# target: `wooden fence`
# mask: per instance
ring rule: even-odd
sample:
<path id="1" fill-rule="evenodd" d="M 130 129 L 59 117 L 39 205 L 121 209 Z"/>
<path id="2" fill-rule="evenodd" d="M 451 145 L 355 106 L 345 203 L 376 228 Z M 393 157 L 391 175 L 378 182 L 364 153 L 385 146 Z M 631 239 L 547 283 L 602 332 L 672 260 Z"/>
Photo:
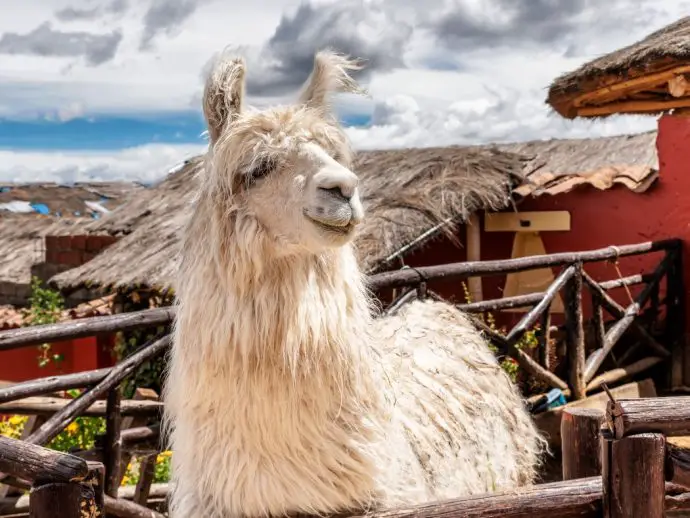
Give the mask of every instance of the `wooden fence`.
<path id="1" fill-rule="evenodd" d="M 559 388 L 572 399 L 582 398 L 589 391 L 629 376 L 669 358 L 683 337 L 684 302 L 680 240 L 667 240 L 581 252 L 496 261 L 460 263 L 380 273 L 368 279 L 373 290 L 391 287 L 407 289 L 383 311 L 392 314 L 412 298 L 437 297 L 428 285 L 437 280 L 459 280 L 474 276 L 496 275 L 545 267 L 562 267 L 553 284 L 544 292 L 459 305 L 468 314 L 519 307 L 532 307 L 505 336 L 476 319 L 476 323 L 502 352 L 514 358 L 525 371 L 552 387 Z M 0 443 L 0 483 L 23 488 L 34 487 L 30 498 L 0 499 L 0 514 L 19 514 L 31 506 L 32 517 L 55 516 L 69 518 L 91 515 L 71 514 L 74 506 L 102 506 L 108 515 L 126 517 L 162 517 L 150 507 L 167 495 L 167 485 L 152 485 L 152 463 L 163 445 L 159 444 L 159 420 L 162 403 L 150 398 L 122 400 L 120 384 L 140 366 L 164 353 L 170 344 L 170 335 L 157 336 L 114 367 L 17 383 L 0 390 L 0 413 L 34 415 L 43 417 L 20 441 L 4 440 Z M 603 487 L 599 477 L 533 487 L 517 495 L 494 495 L 451 503 L 433 504 L 405 512 L 415 516 L 453 513 L 459 516 L 525 516 L 543 511 L 558 516 L 600 516 L 587 511 L 600 509 Z M 0 332 L 0 351 L 53 341 L 171 324 L 175 309 L 168 307 Z M 537 360 L 516 346 L 523 334 L 539 321 L 549 331 L 549 308 L 559 290 L 565 291 L 566 321 L 566 346 L 570 374 L 567 382 L 548 369 L 548 332 L 542 333 Z M 84 415 L 106 416 L 106 433 L 95 450 L 66 456 L 43 448 L 77 417 Z M 585 272 L 585 263 L 661 251 L 664 256 L 653 272 L 598 283 Z M 635 328 L 648 350 L 648 357 L 626 365 L 620 365 L 610 373 L 596 374 L 616 343 L 629 328 Z M 134 452 L 144 453 L 146 459 L 138 486 L 132 490 L 119 488 L 127 458 Z M 587 358 L 582 307 L 583 286 L 593 299 L 596 347 Z M 627 309 L 621 306 L 606 293 L 614 287 L 642 285 L 641 291 Z M 51 485 L 44 498 L 63 501 L 65 507 L 52 507 L 51 514 L 40 514 L 40 498 L 33 502 L 44 485 Z M 664 306 L 666 323 L 660 336 L 653 336 L 644 323 L 656 318 Z M 49 396 L 55 392 L 76 388 L 87 389 L 72 401 Z M 55 467 L 59 464 L 75 471 L 67 482 Z M 24 466 L 27 458 L 43 458 L 49 461 L 31 468 Z M 615 320 L 604 326 L 603 311 L 609 312 Z M 666 297 L 660 298 L 661 281 L 666 280 Z M 401 516 L 406 513 L 392 511 L 380 515 Z M 157 424 L 145 425 L 143 418 L 151 418 Z M 641 318 L 640 311 L 648 305 L 647 316 Z M 55 515 L 55 509 L 66 509 Z"/>

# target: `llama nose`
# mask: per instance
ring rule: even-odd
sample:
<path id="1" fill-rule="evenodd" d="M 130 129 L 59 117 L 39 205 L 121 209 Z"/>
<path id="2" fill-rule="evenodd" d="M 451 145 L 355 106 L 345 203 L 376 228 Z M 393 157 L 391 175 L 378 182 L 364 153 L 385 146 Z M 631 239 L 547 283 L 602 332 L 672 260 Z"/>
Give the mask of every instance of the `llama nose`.
<path id="1" fill-rule="evenodd" d="M 349 201 L 357 193 L 358 178 L 355 174 L 345 167 L 339 165 L 325 168 L 320 171 L 315 176 L 314 180 L 318 189 L 325 191 Z"/>

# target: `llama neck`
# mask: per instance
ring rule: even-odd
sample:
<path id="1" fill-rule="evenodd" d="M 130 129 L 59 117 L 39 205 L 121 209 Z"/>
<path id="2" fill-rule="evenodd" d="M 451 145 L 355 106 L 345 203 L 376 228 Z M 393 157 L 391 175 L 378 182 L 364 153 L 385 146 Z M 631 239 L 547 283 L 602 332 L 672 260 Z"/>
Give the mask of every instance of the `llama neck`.
<path id="1" fill-rule="evenodd" d="M 279 257 L 263 254 L 260 239 L 255 239 L 252 246 L 247 246 L 247 241 L 231 237 L 224 242 L 223 254 L 209 254 L 185 243 L 178 294 L 183 306 L 186 300 L 213 297 L 204 309 L 205 314 L 188 317 L 198 320 L 189 322 L 189 328 L 198 330 L 204 321 L 208 323 L 203 331 L 203 354 L 212 356 L 218 365 L 242 366 L 244 371 L 261 366 L 262 372 L 269 368 L 291 373 L 294 377 L 311 376 L 329 371 L 340 373 L 347 372 L 349 367 L 367 364 L 358 360 L 368 342 L 364 335 L 368 332 L 370 319 L 369 302 L 353 249 L 349 246 L 319 254 L 301 254 Z M 208 284 L 214 285 L 216 289 L 209 294 Z"/>

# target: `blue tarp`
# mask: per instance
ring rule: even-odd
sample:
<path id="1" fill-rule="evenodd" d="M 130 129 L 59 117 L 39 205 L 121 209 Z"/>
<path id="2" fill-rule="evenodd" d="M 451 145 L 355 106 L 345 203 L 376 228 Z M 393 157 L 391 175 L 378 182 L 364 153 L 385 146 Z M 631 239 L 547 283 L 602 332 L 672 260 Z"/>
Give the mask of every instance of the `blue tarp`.
<path id="1" fill-rule="evenodd" d="M 33 208 L 35 212 L 46 215 L 50 214 L 50 210 L 47 205 L 46 205 L 42 203 L 37 203 L 31 202 L 30 205 Z"/>

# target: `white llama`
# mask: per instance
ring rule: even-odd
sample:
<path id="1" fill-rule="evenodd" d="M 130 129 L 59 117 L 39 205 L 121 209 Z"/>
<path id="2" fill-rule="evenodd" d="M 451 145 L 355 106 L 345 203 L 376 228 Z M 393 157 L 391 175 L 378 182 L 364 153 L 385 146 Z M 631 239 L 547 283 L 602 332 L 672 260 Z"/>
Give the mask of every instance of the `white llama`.
<path id="1" fill-rule="evenodd" d="M 327 96 L 332 91 L 359 91 L 347 72 L 358 65 L 332 52 L 317 53 L 314 68 L 297 105 L 252 112 L 243 107 L 245 66 L 242 59 L 219 59 L 206 82 L 203 106 L 211 142 L 182 240 L 180 267 L 176 283 L 178 309 L 165 393 L 166 419 L 173 451 L 173 491 L 170 504 L 172 518 L 210 517 L 215 518 L 353 512 L 513 488 L 532 483 L 543 443 L 517 392 L 480 335 L 463 314 L 447 303 L 412 302 L 395 317 L 375 318 L 352 245 L 354 230 L 364 217 L 348 142 L 329 107 Z"/>

